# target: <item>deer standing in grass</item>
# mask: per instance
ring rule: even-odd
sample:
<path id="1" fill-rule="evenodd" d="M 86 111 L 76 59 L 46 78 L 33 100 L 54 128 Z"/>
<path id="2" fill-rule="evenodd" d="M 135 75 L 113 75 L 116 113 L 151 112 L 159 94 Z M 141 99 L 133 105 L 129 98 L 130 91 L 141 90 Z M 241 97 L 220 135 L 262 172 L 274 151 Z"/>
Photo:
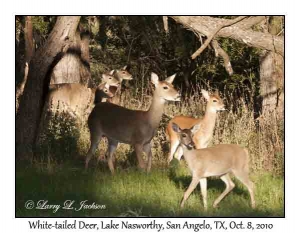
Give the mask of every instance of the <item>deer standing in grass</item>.
<path id="1" fill-rule="evenodd" d="M 197 149 L 206 148 L 210 142 L 212 138 L 217 116 L 217 111 L 224 110 L 224 104 L 217 91 L 216 93 L 210 94 L 205 90 L 202 89 L 201 92 L 207 102 L 206 110 L 204 118 L 196 118 L 185 116 L 177 116 L 172 119 L 169 123 L 166 129 L 166 135 L 168 140 L 170 140 L 170 150 L 168 158 L 168 163 L 170 163 L 176 151 L 177 156 L 175 156 L 179 161 L 182 156 L 183 152 L 181 147 L 179 147 L 179 138 L 176 132 L 172 129 L 172 124 L 175 123 L 181 128 L 184 129 L 190 128 L 198 123 L 200 126 L 198 132 L 195 132 L 193 139 Z"/>
<path id="2" fill-rule="evenodd" d="M 205 210 L 207 209 L 207 177 L 216 176 L 220 176 L 221 180 L 226 184 L 226 187 L 222 194 L 214 201 L 213 207 L 217 207 L 219 203 L 235 186 L 230 177 L 230 173 L 233 173 L 247 188 L 250 194 L 252 208 L 255 208 L 254 191 L 253 193 L 254 186 L 248 177 L 249 169 L 249 157 L 247 149 L 246 149 L 234 144 L 221 144 L 213 147 L 201 149 L 194 149 L 195 145 L 193 138 L 193 134 L 202 126 L 199 124 L 194 125 L 191 129 L 181 129 L 176 123 L 172 123 L 172 128 L 178 135 L 181 147 L 183 148 L 183 154 L 185 159 L 192 174 L 192 180 L 188 188 L 184 194 L 181 204 L 182 208 L 185 202 L 196 187 L 199 181 Z"/>
<path id="3" fill-rule="evenodd" d="M 108 165 L 111 172 L 114 173 L 114 154 L 119 142 L 130 144 L 134 146 L 140 168 L 145 169 L 145 164 L 142 157 L 143 152 L 145 152 L 148 158 L 147 165 L 147 171 L 150 171 L 152 158 L 151 147 L 151 141 L 154 136 L 155 135 L 163 114 L 164 106 L 167 101 L 180 101 L 180 94 L 174 89 L 172 83 L 175 77 L 175 74 L 169 77 L 163 81 L 159 81 L 158 77 L 155 73 L 151 73 L 151 82 L 155 85 L 155 89 L 151 105 L 147 111 L 132 110 L 110 103 L 100 103 L 95 106 L 88 118 L 88 124 L 90 131 L 91 146 L 87 154 L 86 163 L 85 167 L 88 168 L 88 164 L 98 145 L 102 137 L 105 136 L 108 138 L 108 149 L 106 153 L 108 160 Z"/>

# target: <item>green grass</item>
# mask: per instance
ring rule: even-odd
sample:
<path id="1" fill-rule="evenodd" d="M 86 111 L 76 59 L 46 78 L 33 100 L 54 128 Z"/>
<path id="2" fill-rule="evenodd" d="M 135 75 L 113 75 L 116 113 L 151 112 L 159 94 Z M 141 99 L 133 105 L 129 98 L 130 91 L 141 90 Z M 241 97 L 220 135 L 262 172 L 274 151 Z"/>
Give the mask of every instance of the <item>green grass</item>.
<path id="1" fill-rule="evenodd" d="M 118 169 L 115 175 L 111 175 L 105 165 L 91 167 L 86 173 L 82 164 L 46 165 L 37 165 L 17 166 L 16 171 L 16 217 L 26 216 L 30 217 L 51 216 L 63 217 L 88 216 L 162 216 L 168 217 L 185 216 L 195 217 L 206 216 L 213 216 L 252 217 L 256 216 L 265 217 L 277 217 L 284 216 L 284 182 L 282 177 L 275 177 L 268 173 L 254 174 L 251 177 L 256 186 L 256 196 L 257 208 L 253 211 L 250 206 L 250 199 L 247 189 L 235 179 L 236 187 L 219 205 L 216 209 L 212 209 L 212 203 L 223 190 L 225 185 L 220 179 L 208 179 L 208 211 L 204 212 L 202 201 L 200 197 L 200 187 L 198 186 L 188 199 L 184 208 L 180 209 L 179 204 L 185 190 L 191 181 L 191 177 L 182 160 L 181 165 L 177 162 L 172 162 L 170 168 L 155 168 L 148 174 L 133 167 L 126 169 Z M 106 210 L 83 210 L 79 211 L 59 209 L 55 214 L 52 210 L 25 209 L 25 202 L 32 199 L 35 203 L 40 200 L 48 200 L 48 204 L 58 204 L 62 206 L 65 200 L 75 200 L 73 206 L 79 208 L 79 201 L 88 200 L 87 204 L 95 203 L 101 205 L 106 205 Z"/>

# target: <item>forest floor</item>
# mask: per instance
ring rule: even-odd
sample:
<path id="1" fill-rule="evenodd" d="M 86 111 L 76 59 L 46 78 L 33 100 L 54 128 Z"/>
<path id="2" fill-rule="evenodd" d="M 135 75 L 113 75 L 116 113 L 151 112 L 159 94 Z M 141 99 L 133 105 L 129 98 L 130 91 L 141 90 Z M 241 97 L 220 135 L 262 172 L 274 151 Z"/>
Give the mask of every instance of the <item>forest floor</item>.
<path id="1" fill-rule="evenodd" d="M 196 188 L 187 201 L 185 206 L 182 210 L 179 205 L 184 192 L 190 184 L 191 177 L 184 161 L 180 162 L 173 160 L 170 167 L 154 167 L 149 174 L 141 171 L 134 167 L 123 169 L 117 168 L 116 174 L 112 176 L 104 163 L 96 167 L 95 163 L 85 172 L 83 163 L 65 163 L 61 165 L 55 164 L 29 164 L 16 167 L 16 217 L 89 217 L 201 217 L 205 216 L 212 217 L 284 217 L 284 180 L 282 176 L 274 176 L 268 172 L 252 173 L 251 178 L 255 184 L 256 209 L 250 208 L 250 196 L 245 186 L 236 179 L 234 179 L 236 186 L 231 193 L 223 199 L 217 208 L 212 208 L 213 201 L 221 194 L 225 187 L 224 183 L 220 179 L 212 178 L 208 179 L 208 209 L 205 213 L 200 193 L 200 185 Z M 64 204 L 71 203 L 70 209 L 63 209 Z"/>

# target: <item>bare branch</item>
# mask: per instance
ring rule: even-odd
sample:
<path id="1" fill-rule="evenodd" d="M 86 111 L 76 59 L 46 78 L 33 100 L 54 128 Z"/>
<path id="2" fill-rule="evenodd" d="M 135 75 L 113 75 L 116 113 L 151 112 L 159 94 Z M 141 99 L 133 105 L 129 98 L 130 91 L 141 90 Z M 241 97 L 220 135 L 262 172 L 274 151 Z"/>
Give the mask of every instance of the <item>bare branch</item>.
<path id="1" fill-rule="evenodd" d="M 211 44 L 215 51 L 216 57 L 220 56 L 219 55 L 223 58 L 224 64 L 224 66 L 228 74 L 231 75 L 233 74 L 233 69 L 231 64 L 230 59 L 227 53 L 222 49 L 217 41 L 217 40 L 213 39 L 215 40 L 212 40 Z"/>
<path id="2" fill-rule="evenodd" d="M 283 56 L 284 52 L 284 45 L 282 36 L 274 36 L 269 33 L 260 32 L 254 31 L 250 29 L 246 30 L 239 27 L 237 23 L 228 27 L 224 27 L 214 36 L 217 37 L 230 38 L 234 39 L 251 47 L 261 48 L 266 50 L 275 52 Z M 197 36 L 200 34 L 205 35 L 209 37 L 221 23 L 229 19 L 222 19 L 213 17 L 205 16 L 170 16 L 178 23 L 182 24 L 185 27 L 190 29 L 195 32 Z"/>
<path id="3" fill-rule="evenodd" d="M 246 18 L 248 16 L 240 16 L 232 20 L 225 21 L 221 23 L 217 27 L 211 34 L 207 39 L 203 45 L 195 52 L 194 53 L 191 57 L 193 59 L 194 59 L 201 54 L 218 32 L 223 28 L 234 24 Z"/>

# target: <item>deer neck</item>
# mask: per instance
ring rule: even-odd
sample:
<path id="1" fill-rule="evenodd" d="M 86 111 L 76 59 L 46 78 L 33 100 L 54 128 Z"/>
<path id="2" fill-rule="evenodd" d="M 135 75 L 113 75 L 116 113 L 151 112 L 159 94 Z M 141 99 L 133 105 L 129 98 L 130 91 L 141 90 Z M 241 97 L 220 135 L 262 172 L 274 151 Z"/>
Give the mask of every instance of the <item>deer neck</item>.
<path id="1" fill-rule="evenodd" d="M 213 109 L 209 108 L 209 107 L 208 105 L 206 110 L 205 115 L 202 121 L 203 125 L 205 125 L 205 128 L 212 131 L 214 128 L 216 121 L 217 115 L 217 111 Z"/>
<path id="2" fill-rule="evenodd" d="M 153 128 L 157 128 L 158 127 L 162 117 L 164 109 L 164 105 L 166 101 L 155 92 L 154 93 L 151 105 L 147 112 L 146 111 L 147 118 L 149 122 L 152 126 Z"/>
<path id="3" fill-rule="evenodd" d="M 116 77 L 119 81 L 120 83 L 120 87 L 123 81 L 123 78 L 118 76 Z"/>
<path id="4" fill-rule="evenodd" d="M 121 92 L 122 82 L 123 84 L 123 79 L 122 78 L 118 78 L 119 82 L 119 84 L 116 89 L 115 94 L 115 95 L 120 93 Z"/>
<path id="5" fill-rule="evenodd" d="M 190 153 L 195 150 L 189 150 L 185 145 L 181 145 L 183 152 L 184 159 L 185 159 L 189 167 L 193 165 L 193 156 L 194 158 L 193 154 L 195 153 Z"/>
<path id="6" fill-rule="evenodd" d="M 95 95 L 97 88 L 97 87 L 92 87 L 94 88 L 89 88 L 89 89 L 93 95 L 94 93 Z"/>

